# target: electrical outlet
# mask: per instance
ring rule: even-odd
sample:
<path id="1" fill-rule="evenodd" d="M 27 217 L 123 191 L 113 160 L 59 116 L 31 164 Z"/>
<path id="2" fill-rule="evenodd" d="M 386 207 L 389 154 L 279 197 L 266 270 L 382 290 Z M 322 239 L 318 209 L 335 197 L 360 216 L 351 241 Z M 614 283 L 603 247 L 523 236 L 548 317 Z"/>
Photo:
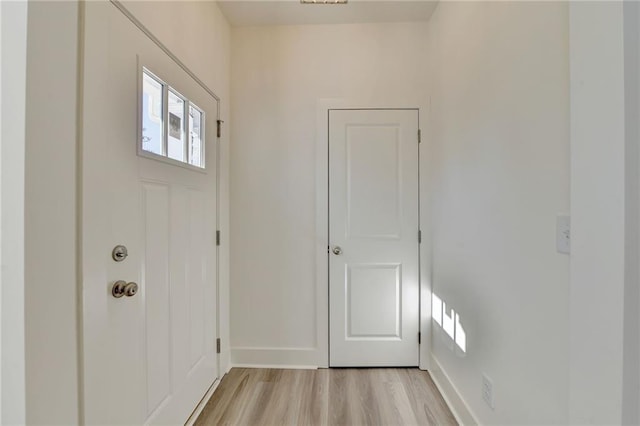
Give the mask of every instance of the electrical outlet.
<path id="1" fill-rule="evenodd" d="M 494 398 L 493 383 L 491 380 L 486 374 L 482 374 L 482 397 L 483 399 L 491 409 L 495 409 Z"/>

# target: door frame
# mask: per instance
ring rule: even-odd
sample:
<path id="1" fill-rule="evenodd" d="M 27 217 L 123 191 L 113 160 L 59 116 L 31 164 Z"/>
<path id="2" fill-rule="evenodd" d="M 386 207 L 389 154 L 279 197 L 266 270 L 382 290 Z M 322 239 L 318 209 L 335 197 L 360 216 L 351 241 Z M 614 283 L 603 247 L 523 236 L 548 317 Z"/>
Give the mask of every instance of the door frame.
<path id="1" fill-rule="evenodd" d="M 329 324 L 329 255 L 328 251 L 329 239 L 329 110 L 339 109 L 346 110 L 418 110 L 418 128 L 421 129 L 420 113 L 425 110 L 419 106 L 399 106 L 395 103 L 373 105 L 369 102 L 361 102 L 339 98 L 317 99 L 316 108 L 316 205 L 315 253 L 316 275 L 316 363 L 319 368 L 329 368 L 329 353 L 330 347 Z M 428 231 L 422 227 L 424 214 L 422 191 L 422 176 L 420 172 L 423 150 L 418 145 L 418 205 L 419 209 L 418 226 L 422 231 L 422 242 L 418 249 L 418 271 L 420 279 L 419 329 L 422 334 L 421 344 L 419 346 L 419 368 L 426 371 L 430 366 L 431 280 L 424 276 L 428 270 L 423 259 L 428 252 Z"/>
<path id="2" fill-rule="evenodd" d="M 27 401 L 26 384 L 25 338 L 26 334 L 25 320 L 34 314 L 25 312 L 25 181 L 26 151 L 27 93 L 27 66 L 28 6 L 26 2 L 0 3 L 2 78 L 0 89 L 2 104 L 13 106 L 2 110 L 2 129 L 0 137 L 0 208 L 0 259 L 2 266 L 0 276 L 0 424 L 25 424 L 27 420 L 26 405 Z"/>

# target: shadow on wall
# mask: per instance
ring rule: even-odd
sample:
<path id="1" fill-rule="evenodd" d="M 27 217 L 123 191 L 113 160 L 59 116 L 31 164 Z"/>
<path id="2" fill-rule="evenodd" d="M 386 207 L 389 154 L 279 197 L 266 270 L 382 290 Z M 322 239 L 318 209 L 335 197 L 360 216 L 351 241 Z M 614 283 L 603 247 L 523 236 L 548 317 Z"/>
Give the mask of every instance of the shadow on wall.
<path id="1" fill-rule="evenodd" d="M 459 314 L 453 309 L 447 306 L 445 302 L 433 292 L 432 297 L 432 319 L 439 327 L 435 327 L 436 333 L 440 335 L 444 341 L 446 341 L 450 350 L 455 351 L 456 355 L 464 356 L 466 353 L 466 333 L 463 327 Z"/>

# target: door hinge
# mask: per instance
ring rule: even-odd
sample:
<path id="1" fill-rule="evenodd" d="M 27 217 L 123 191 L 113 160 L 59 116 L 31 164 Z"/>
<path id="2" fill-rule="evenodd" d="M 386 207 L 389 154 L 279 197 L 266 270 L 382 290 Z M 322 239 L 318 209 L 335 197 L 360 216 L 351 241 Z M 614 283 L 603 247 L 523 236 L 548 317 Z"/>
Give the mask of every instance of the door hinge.
<path id="1" fill-rule="evenodd" d="M 418 143 L 421 143 L 421 131 L 419 128 L 417 132 L 418 138 Z"/>
<path id="2" fill-rule="evenodd" d="M 216 246 L 220 246 L 221 244 L 221 234 L 220 230 L 216 230 Z"/>
<path id="3" fill-rule="evenodd" d="M 221 136 L 221 126 L 224 121 L 219 119 L 217 121 L 217 137 L 220 138 Z"/>
<path id="4" fill-rule="evenodd" d="M 422 240 L 422 233 L 420 229 L 418 232 L 418 243 L 421 244 Z"/>
<path id="5" fill-rule="evenodd" d="M 418 332 L 418 344 L 421 344 L 421 332 Z"/>
<path id="6" fill-rule="evenodd" d="M 216 353 L 219 354 L 221 353 L 221 340 L 222 339 L 218 338 L 216 340 Z"/>

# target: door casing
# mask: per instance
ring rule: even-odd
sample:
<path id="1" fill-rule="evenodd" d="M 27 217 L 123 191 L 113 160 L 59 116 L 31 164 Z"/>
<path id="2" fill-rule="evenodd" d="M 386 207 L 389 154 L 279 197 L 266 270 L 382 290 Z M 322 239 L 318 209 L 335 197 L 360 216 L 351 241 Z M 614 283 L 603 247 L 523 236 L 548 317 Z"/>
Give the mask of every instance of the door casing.
<path id="1" fill-rule="evenodd" d="M 316 100 L 316 236 L 315 240 L 316 278 L 316 332 L 317 340 L 316 365 L 321 368 L 329 368 L 329 350 L 330 346 L 329 331 L 329 258 L 328 254 L 329 238 L 329 148 L 328 114 L 330 109 L 379 109 L 383 110 L 404 109 L 418 110 L 419 120 L 418 124 L 424 136 L 420 113 L 424 110 L 423 106 L 412 107 L 391 102 L 372 106 L 370 102 L 337 98 L 324 98 Z M 430 347 L 431 319 L 431 283 L 423 276 L 429 270 L 425 268 L 424 257 L 428 252 L 426 243 L 429 235 L 428 230 L 423 228 L 424 215 L 422 191 L 423 179 L 424 150 L 419 145 L 418 192 L 419 220 L 418 224 L 422 231 L 422 243 L 419 248 L 418 267 L 420 282 L 419 328 L 422 336 L 419 348 L 419 369 L 428 370 L 431 366 Z"/>

